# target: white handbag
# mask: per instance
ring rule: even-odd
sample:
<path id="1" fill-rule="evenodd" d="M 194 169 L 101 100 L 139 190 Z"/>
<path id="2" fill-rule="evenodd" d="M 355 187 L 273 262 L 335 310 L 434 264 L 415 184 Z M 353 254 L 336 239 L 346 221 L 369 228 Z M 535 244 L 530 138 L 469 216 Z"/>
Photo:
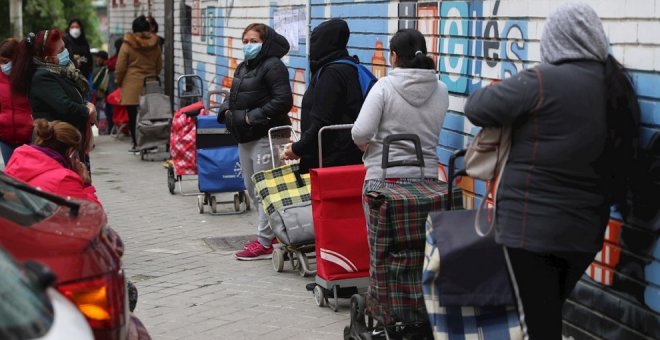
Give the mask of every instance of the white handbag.
<path id="1" fill-rule="evenodd" d="M 492 191 L 495 185 L 499 185 L 503 171 L 509 155 L 511 144 L 511 127 L 484 127 L 477 134 L 469 145 L 464 158 L 465 171 L 471 177 L 487 181 L 491 181 L 476 213 L 475 228 L 477 234 L 483 237 L 490 233 L 495 223 L 496 202 L 495 195 L 494 198 L 493 217 L 486 232 L 482 231 L 480 224 L 481 219 L 480 216 L 486 205 L 488 193 Z"/>

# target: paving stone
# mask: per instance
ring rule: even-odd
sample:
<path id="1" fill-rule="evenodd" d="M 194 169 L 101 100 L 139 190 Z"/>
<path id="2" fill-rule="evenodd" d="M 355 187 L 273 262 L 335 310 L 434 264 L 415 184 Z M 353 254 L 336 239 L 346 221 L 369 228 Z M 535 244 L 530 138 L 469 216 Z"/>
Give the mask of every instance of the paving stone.
<path id="1" fill-rule="evenodd" d="M 349 324 L 348 300 L 342 304 L 339 312 L 316 306 L 311 293 L 305 291 L 305 285 L 314 279 L 300 277 L 287 262 L 284 273 L 275 273 L 270 260 L 237 262 L 231 255 L 242 247 L 242 240 L 253 240 L 257 215 L 254 209 L 242 214 L 216 216 L 198 213 L 196 196 L 171 195 L 168 190 L 166 172 L 161 162 L 143 162 L 136 156 L 127 153 L 128 140 L 117 140 L 103 135 L 95 139 L 96 147 L 91 156 L 93 182 L 108 216 L 108 222 L 120 235 L 126 246 L 123 262 L 127 276 L 138 286 L 139 298 L 135 313 L 143 322 L 154 339 L 262 339 L 342 339 L 344 326 Z M 184 182 L 185 189 L 192 191 L 196 189 L 196 180 Z M 223 240 L 225 247 L 209 246 L 209 240 Z M 231 194 L 221 196 L 231 198 Z"/>

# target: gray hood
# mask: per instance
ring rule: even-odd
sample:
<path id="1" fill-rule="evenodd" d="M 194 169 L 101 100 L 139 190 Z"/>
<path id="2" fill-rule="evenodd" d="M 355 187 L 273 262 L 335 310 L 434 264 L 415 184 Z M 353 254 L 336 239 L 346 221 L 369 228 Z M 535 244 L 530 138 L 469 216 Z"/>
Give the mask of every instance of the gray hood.
<path id="1" fill-rule="evenodd" d="M 398 94 L 403 98 L 411 105 L 417 107 L 422 105 L 437 91 L 439 78 L 435 70 L 423 69 L 415 69 L 395 68 L 389 72 L 390 83 Z"/>
<path id="2" fill-rule="evenodd" d="M 561 5 L 547 17 L 541 38 L 541 62 L 554 64 L 568 60 L 593 60 L 605 62 L 608 55 L 608 42 L 600 19 L 594 10 L 588 5 L 582 2 L 569 2 Z"/>

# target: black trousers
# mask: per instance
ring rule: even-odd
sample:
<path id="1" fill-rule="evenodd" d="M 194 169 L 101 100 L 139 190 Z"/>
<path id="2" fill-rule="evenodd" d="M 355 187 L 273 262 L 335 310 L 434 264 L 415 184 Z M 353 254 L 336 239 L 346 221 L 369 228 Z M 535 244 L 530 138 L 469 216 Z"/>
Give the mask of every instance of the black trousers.
<path id="1" fill-rule="evenodd" d="M 561 340 L 562 330 L 562 308 L 564 303 L 589 265 L 594 259 L 596 253 L 580 252 L 559 252 L 544 254 L 536 253 L 522 249 L 505 247 L 505 252 L 513 284 L 516 291 L 518 308 L 522 327 L 531 340 L 547 339 L 554 340 Z"/>
<path id="2" fill-rule="evenodd" d="M 136 105 L 127 105 L 126 107 L 128 115 L 129 121 L 129 132 L 131 136 L 133 145 L 134 147 L 137 146 L 136 139 L 136 128 L 137 114 L 138 106 Z"/>

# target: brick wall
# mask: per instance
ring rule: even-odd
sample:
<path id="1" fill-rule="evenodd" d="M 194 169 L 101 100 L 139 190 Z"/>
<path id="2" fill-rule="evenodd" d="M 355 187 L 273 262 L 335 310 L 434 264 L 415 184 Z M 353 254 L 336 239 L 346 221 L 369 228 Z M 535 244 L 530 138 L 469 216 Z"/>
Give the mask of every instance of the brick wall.
<path id="1" fill-rule="evenodd" d="M 242 58 L 240 35 L 244 27 L 253 22 L 264 22 L 286 34 L 293 48 L 283 60 L 287 64 L 294 95 L 294 107 L 290 114 L 298 128 L 299 107 L 308 79 L 306 41 L 309 30 L 325 19 L 338 16 L 348 21 L 351 31 L 348 49 L 379 76 L 386 75 L 387 69 L 388 41 L 398 28 L 417 28 L 427 36 L 428 49 L 438 64 L 439 77 L 450 88 L 450 111 L 446 118 L 437 151 L 443 167 L 452 150 L 464 147 L 478 130 L 466 120 L 462 112 L 465 100 L 470 93 L 496 79 L 507 77 L 540 61 L 539 40 L 545 18 L 561 0 L 446 1 L 430 2 L 404 1 L 343 0 L 279 1 L 188 0 L 174 2 L 174 76 L 193 73 L 203 78 L 206 90 L 228 89 L 233 72 Z M 565 333 L 576 338 L 599 338 L 642 339 L 660 338 L 660 249 L 657 224 L 641 221 L 622 226 L 614 212 L 603 248 L 588 271 L 565 310 Z M 611 44 L 611 51 L 632 73 L 643 111 L 642 144 L 647 146 L 653 135 L 660 133 L 660 0 L 589 0 L 591 4 L 601 17 Z M 119 34 L 129 30 L 131 21 L 137 15 L 151 11 L 163 27 L 164 1 L 117 1 L 110 8 L 110 34 Z M 469 205 L 478 203 L 485 190 L 485 182 L 463 180 L 461 184 L 466 191 Z"/>

